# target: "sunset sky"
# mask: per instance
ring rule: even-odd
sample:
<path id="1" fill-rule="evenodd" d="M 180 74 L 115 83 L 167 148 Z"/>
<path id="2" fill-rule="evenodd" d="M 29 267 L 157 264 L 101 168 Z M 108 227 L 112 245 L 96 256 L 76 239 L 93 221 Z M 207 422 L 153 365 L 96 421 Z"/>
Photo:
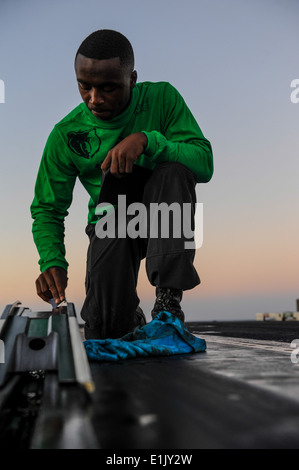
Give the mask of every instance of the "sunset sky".
<path id="1" fill-rule="evenodd" d="M 203 202 L 203 246 L 197 250 L 195 263 L 202 283 L 192 291 L 185 293 L 183 305 L 187 320 L 207 320 L 254 319 L 257 312 L 295 311 L 299 291 L 299 105 L 291 102 L 291 81 L 299 77 L 298 47 L 299 43 L 299 0 L 126 0 L 0 0 L 0 78 L 5 85 L 5 104 L 0 102 L 1 208 L 0 309 L 16 300 L 35 310 L 49 307 L 35 295 L 35 280 L 39 274 L 38 257 L 31 233 L 30 205 L 32 200 L 35 180 L 45 142 L 54 125 L 80 102 L 73 66 L 74 56 L 79 45 L 86 36 L 97 29 L 116 29 L 128 37 L 134 48 L 138 81 L 168 81 L 179 90 L 213 147 L 215 172 L 211 182 L 197 186 L 198 202 Z M 87 219 L 88 196 L 78 181 L 66 225 L 67 259 L 70 265 L 67 299 L 74 302 L 78 313 L 83 303 L 87 237 L 84 232 Z M 142 265 L 138 292 L 147 317 L 154 301 L 154 288 L 149 285 Z"/>

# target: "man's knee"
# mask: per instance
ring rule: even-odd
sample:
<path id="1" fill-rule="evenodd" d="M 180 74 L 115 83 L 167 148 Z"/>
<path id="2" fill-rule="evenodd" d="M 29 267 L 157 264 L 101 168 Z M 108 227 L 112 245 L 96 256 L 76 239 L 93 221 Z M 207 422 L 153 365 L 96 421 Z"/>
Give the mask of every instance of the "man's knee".
<path id="1" fill-rule="evenodd" d="M 166 162 L 158 165 L 155 169 L 150 179 L 145 187 L 144 196 L 145 205 L 152 202 L 164 202 L 169 204 L 175 201 L 182 203 L 190 202 L 194 203 L 196 200 L 195 188 L 196 184 L 193 173 L 185 166 L 177 162 Z"/>
<path id="2" fill-rule="evenodd" d="M 184 176 L 184 175 L 192 179 L 195 183 L 195 179 L 192 171 L 180 162 L 165 162 L 160 164 L 155 168 L 154 173 L 160 174 L 165 173 L 168 175 L 174 176 Z"/>

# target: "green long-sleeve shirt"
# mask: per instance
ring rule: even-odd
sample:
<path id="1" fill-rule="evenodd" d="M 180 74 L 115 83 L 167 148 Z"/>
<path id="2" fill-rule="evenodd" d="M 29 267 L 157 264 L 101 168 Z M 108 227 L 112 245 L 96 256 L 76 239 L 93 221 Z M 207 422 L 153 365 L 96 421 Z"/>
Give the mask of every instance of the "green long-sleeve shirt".
<path id="1" fill-rule="evenodd" d="M 143 155 L 135 163 L 153 170 L 160 162 L 175 161 L 182 163 L 194 173 L 196 181 L 200 183 L 209 182 L 213 173 L 213 157 L 210 143 L 206 139 L 180 94 L 173 86 L 166 82 L 153 83 L 144 82 L 137 84 L 133 90 L 129 105 L 123 113 L 109 121 L 99 120 L 92 114 L 84 103 L 80 104 L 55 126 L 47 140 L 38 173 L 35 188 L 35 196 L 31 206 L 31 213 L 34 220 L 32 229 L 34 240 L 40 256 L 39 264 L 42 272 L 52 266 L 59 266 L 67 270 L 68 264 L 65 258 L 64 231 L 64 221 L 72 201 L 72 194 L 77 176 L 90 196 L 88 211 L 88 223 L 96 223 L 98 219 L 94 214 L 101 188 L 101 165 L 110 149 L 127 136 L 136 132 L 144 132 L 148 139 L 148 145 Z"/>

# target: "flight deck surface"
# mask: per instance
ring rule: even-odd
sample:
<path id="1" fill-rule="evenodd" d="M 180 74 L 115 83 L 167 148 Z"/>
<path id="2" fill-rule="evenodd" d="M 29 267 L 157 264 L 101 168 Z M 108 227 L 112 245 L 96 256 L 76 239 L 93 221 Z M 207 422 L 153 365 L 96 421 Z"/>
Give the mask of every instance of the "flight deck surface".
<path id="1" fill-rule="evenodd" d="M 239 322 L 187 322 L 190 332 L 206 340 L 207 348 L 205 352 L 168 356 L 151 357 L 123 360 L 116 362 L 90 362 L 90 368 L 96 392 L 87 397 L 85 392 L 71 384 L 58 385 L 53 374 L 47 374 L 43 388 L 43 395 L 29 445 L 30 449 L 101 449 L 107 452 L 126 452 L 130 450 L 168 450 L 174 452 L 180 449 L 274 449 L 299 448 L 298 428 L 299 424 L 299 368 L 296 341 L 299 336 L 299 325 L 297 321 Z"/>

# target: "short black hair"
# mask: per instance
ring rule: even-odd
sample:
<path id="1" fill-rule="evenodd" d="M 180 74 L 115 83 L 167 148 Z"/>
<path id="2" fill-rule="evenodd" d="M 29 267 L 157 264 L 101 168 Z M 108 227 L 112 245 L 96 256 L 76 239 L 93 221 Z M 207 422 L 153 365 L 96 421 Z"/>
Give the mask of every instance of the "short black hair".
<path id="1" fill-rule="evenodd" d="M 132 46 L 129 40 L 122 34 L 116 31 L 108 29 L 101 29 L 90 34 L 81 44 L 76 54 L 76 58 L 78 54 L 80 54 L 88 58 L 100 60 L 111 59 L 119 56 L 121 65 L 130 67 L 133 71 L 134 65 L 134 54 Z"/>

